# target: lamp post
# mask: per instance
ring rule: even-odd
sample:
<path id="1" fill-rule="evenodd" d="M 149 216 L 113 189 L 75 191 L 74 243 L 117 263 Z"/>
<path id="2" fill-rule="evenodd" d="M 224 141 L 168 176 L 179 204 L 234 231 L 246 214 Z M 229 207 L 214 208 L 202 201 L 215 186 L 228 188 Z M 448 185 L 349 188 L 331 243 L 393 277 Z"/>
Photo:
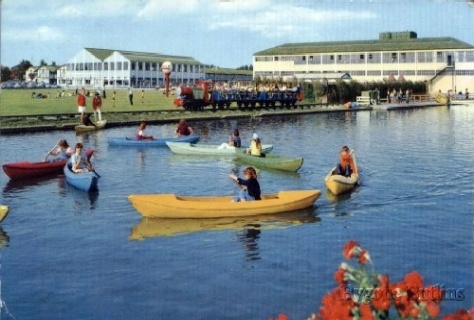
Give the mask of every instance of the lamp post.
<path id="1" fill-rule="evenodd" d="M 172 68 L 172 66 L 171 62 L 167 61 L 166 61 L 162 63 L 161 69 L 164 74 L 165 82 L 165 92 L 167 98 L 169 95 L 169 81 Z"/>

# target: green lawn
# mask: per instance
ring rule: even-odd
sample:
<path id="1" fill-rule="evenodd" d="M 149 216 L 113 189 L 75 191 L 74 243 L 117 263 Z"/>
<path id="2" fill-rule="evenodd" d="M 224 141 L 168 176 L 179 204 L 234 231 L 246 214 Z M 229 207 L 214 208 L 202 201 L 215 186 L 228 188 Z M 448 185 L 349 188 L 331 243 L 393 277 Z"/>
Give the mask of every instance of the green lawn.
<path id="1" fill-rule="evenodd" d="M 56 98 L 57 93 L 63 89 L 2 89 L 0 92 L 0 116 L 44 115 L 49 115 L 71 113 L 77 113 L 76 96 L 69 96 Z M 170 93 L 168 98 L 161 90 L 145 90 L 143 104 L 141 97 L 141 90 L 135 88 L 134 93 L 134 106 L 129 105 L 128 90 L 116 90 L 115 106 L 113 106 L 113 90 L 106 90 L 106 99 L 103 100 L 102 112 L 138 111 L 144 111 L 171 110 L 179 109 L 173 103 L 175 96 Z M 40 93 L 50 97 L 42 99 L 31 99 L 32 92 Z M 87 111 L 92 113 L 92 96 L 87 98 Z M 75 90 L 65 90 L 66 93 L 74 94 Z"/>

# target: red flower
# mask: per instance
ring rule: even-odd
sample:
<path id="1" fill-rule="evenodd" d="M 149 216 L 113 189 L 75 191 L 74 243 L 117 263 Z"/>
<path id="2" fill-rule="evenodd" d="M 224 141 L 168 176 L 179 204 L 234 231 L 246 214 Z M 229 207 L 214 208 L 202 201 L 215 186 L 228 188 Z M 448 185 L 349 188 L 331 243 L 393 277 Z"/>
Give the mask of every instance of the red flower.
<path id="1" fill-rule="evenodd" d="M 441 288 L 437 286 L 430 286 L 425 288 L 424 287 L 422 300 L 427 301 L 432 301 L 436 303 L 439 303 L 443 298 L 444 294 L 444 290 Z"/>
<path id="2" fill-rule="evenodd" d="M 355 256 L 357 249 L 358 247 L 359 249 L 359 244 L 357 241 L 351 240 L 347 242 L 344 247 L 342 253 L 345 258 L 349 260 L 350 259 Z"/>
<path id="3" fill-rule="evenodd" d="M 439 305 L 432 301 L 431 301 L 427 303 L 426 308 L 426 309 L 428 313 L 431 318 L 437 318 L 439 314 L 440 310 L 440 309 Z"/>
<path id="4" fill-rule="evenodd" d="M 344 276 L 346 271 L 343 269 L 339 268 L 334 274 L 334 278 L 340 287 L 341 286 L 345 286 L 347 282 L 344 280 Z"/>
<path id="5" fill-rule="evenodd" d="M 285 314 L 278 314 L 276 318 L 271 318 L 268 320 L 287 320 L 290 318 Z"/>
<path id="6" fill-rule="evenodd" d="M 332 319 L 348 320 L 352 320 L 352 314 L 351 309 L 356 305 L 351 298 L 344 290 L 342 287 L 338 287 L 323 297 L 322 305 L 319 311 L 319 315 L 321 319 L 334 320 Z"/>
<path id="7" fill-rule="evenodd" d="M 446 315 L 446 316 L 441 319 L 443 320 L 470 320 L 470 316 L 468 312 L 466 310 L 462 309 L 461 310 L 457 310 L 454 314 Z M 471 316 L 472 314 L 472 308 L 471 310 Z"/>
<path id="8" fill-rule="evenodd" d="M 371 302 L 374 309 L 382 311 L 388 311 L 390 307 L 390 292 L 385 288 L 375 288 L 373 296 Z"/>
<path id="9" fill-rule="evenodd" d="M 361 318 L 361 320 L 373 320 L 374 318 L 372 311 L 369 304 L 362 304 L 360 308 Z"/>
<path id="10" fill-rule="evenodd" d="M 410 273 L 409 273 L 404 277 L 404 281 L 407 288 L 409 290 L 416 294 L 420 293 L 423 286 L 423 278 L 418 272 L 414 271 Z"/>
<path id="11" fill-rule="evenodd" d="M 369 254 L 366 250 L 362 250 L 360 253 L 358 261 L 361 264 L 365 264 L 370 261 L 371 261 L 370 258 Z"/>

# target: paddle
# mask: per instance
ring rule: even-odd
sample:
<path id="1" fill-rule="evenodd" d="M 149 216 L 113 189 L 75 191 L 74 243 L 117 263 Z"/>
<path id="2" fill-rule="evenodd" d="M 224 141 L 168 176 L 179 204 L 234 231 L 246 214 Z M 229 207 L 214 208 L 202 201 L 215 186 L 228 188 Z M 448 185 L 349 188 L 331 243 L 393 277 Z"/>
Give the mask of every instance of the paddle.
<path id="1" fill-rule="evenodd" d="M 58 145 L 61 140 L 60 139 L 48 153 L 44 159 L 43 161 L 46 161 L 50 154 L 50 153 L 56 149 Z"/>
<path id="2" fill-rule="evenodd" d="M 100 178 L 102 177 L 94 170 L 96 169 L 91 169 L 91 171 L 95 174 L 96 174 L 97 177 Z"/>

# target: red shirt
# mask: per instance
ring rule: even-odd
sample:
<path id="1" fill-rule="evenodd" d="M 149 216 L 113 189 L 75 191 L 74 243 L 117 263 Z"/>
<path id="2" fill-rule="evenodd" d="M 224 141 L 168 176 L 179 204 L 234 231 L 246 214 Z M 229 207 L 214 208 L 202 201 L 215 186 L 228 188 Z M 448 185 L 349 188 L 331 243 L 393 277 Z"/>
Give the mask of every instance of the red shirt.
<path id="1" fill-rule="evenodd" d="M 93 108 L 94 110 L 101 107 L 102 105 L 102 100 L 100 96 L 95 96 L 93 99 Z"/>
<path id="2" fill-rule="evenodd" d="M 77 100 L 78 107 L 79 106 L 86 106 L 86 99 L 85 95 L 84 95 L 80 93 L 79 94 Z"/>

